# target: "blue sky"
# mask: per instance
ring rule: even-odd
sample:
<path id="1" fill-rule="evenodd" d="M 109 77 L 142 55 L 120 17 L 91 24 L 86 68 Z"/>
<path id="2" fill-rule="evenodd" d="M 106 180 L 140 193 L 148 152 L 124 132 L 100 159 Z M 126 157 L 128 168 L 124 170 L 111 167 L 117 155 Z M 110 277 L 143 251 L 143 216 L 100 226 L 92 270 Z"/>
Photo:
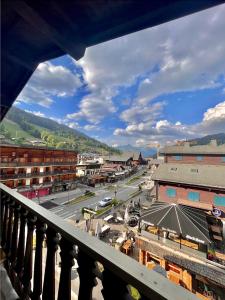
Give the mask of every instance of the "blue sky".
<path id="1" fill-rule="evenodd" d="M 138 146 L 152 146 L 219 132 L 225 132 L 225 41 L 224 37 L 225 19 L 225 5 L 221 5 L 186 17 L 135 33 L 86 49 L 84 57 L 77 61 L 69 56 L 65 56 L 40 64 L 26 86 L 18 97 L 15 105 L 22 109 L 32 112 L 37 115 L 48 117 L 74 128 L 111 145 L 121 145 L 130 144 Z"/>

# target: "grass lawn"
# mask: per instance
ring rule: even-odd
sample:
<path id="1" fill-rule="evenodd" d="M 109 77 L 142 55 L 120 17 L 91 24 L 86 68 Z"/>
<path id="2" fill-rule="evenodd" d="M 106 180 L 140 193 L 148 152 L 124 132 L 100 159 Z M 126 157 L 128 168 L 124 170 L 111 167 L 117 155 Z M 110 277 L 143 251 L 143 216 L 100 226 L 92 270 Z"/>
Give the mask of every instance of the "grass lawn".
<path id="1" fill-rule="evenodd" d="M 105 188 L 107 190 L 111 191 L 115 191 L 117 189 L 118 192 L 119 185 L 117 184 L 115 188 L 115 185 L 110 185 Z"/>
<path id="2" fill-rule="evenodd" d="M 67 203 L 65 204 L 68 205 L 69 205 L 81 202 L 82 201 L 86 200 L 96 195 L 94 194 L 96 193 L 90 192 L 88 194 L 84 195 L 82 195 L 74 199 Z"/>
<path id="3" fill-rule="evenodd" d="M 131 199 L 137 196 L 143 192 L 139 190 L 138 190 L 134 192 L 129 195 L 129 199 Z"/>
<path id="4" fill-rule="evenodd" d="M 141 176 L 136 176 L 132 178 L 126 183 L 129 185 L 141 178 Z"/>
<path id="5" fill-rule="evenodd" d="M 119 205 L 122 201 L 115 198 L 114 198 L 111 204 L 105 207 L 101 208 L 100 208 L 96 211 L 96 215 L 99 215 L 107 211 L 110 211 L 111 210 L 113 205 L 115 206 Z M 81 209 L 82 215 L 84 211 L 82 210 L 87 207 L 84 207 Z M 91 210 L 90 208 L 87 209 Z"/>

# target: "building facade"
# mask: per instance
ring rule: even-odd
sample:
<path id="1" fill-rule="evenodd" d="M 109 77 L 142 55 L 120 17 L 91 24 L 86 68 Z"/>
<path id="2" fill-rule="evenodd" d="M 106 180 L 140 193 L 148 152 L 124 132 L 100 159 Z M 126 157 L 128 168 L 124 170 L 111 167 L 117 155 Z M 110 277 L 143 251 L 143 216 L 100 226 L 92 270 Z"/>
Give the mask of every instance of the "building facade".
<path id="1" fill-rule="evenodd" d="M 29 198 L 39 197 L 50 193 L 57 185 L 65 183 L 72 182 L 76 179 L 76 174 L 77 154 L 73 151 L 41 148 L 23 147 L 8 145 L 1 145 L 0 168 L 0 181 L 4 184 L 11 188 L 15 188 L 16 189 Z"/>
<path id="2" fill-rule="evenodd" d="M 160 165 L 151 178 L 155 181 L 156 189 L 156 199 L 164 202 L 181 204 L 205 210 L 210 230 L 211 237 L 216 247 L 221 250 L 225 248 L 224 242 L 225 236 L 225 145 L 217 146 L 216 142 L 212 141 L 210 145 L 194 146 L 190 146 L 189 142 L 178 146 L 168 146 L 161 150 L 161 152 L 165 158 L 165 163 Z"/>

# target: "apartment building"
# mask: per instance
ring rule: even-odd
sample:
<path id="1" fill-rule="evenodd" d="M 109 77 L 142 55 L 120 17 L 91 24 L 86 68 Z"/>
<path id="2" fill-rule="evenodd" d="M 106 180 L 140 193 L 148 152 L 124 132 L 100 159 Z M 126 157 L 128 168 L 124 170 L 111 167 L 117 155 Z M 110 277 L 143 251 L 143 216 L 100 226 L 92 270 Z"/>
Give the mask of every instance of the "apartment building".
<path id="1" fill-rule="evenodd" d="M 11 145 L 1 145 L 0 168 L 0 181 L 9 187 L 17 190 L 29 198 L 39 197 L 48 194 L 60 184 L 64 190 L 67 183 L 72 182 L 76 179 L 76 174 L 77 154 L 73 151 L 49 149 L 46 148 L 22 147 Z"/>
<path id="2" fill-rule="evenodd" d="M 215 140 L 208 145 L 196 146 L 192 146 L 188 143 L 184 143 L 183 145 L 172 146 L 168 146 L 161 150 L 161 152 L 165 158 L 165 163 L 160 165 L 151 178 L 155 181 L 156 189 L 156 196 L 157 200 L 169 203 L 175 203 L 198 208 L 204 210 L 207 214 L 207 218 L 210 229 L 211 237 L 216 247 L 220 249 L 224 249 L 225 223 L 225 145 L 217 145 Z"/>
<path id="3" fill-rule="evenodd" d="M 192 146 L 188 143 L 186 143 L 182 146 L 168 146 L 161 150 L 161 152 L 165 158 L 165 163 L 160 165 L 152 178 L 156 183 L 158 200 L 169 202 L 176 202 L 204 209 L 210 209 L 216 207 L 225 212 L 225 145 L 217 146 L 216 141 L 212 141 L 210 145 Z"/>

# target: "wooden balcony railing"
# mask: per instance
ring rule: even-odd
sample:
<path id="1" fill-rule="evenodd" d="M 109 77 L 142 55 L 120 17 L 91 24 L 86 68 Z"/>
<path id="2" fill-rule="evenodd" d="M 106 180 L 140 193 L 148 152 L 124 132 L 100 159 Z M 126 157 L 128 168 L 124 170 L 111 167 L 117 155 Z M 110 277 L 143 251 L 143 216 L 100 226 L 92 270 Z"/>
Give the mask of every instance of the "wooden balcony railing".
<path id="1" fill-rule="evenodd" d="M 80 282 L 78 300 L 85 300 L 92 299 L 92 292 L 93 288 L 96 284 L 96 275 L 101 279 L 103 288 L 102 293 L 104 299 L 109 300 L 132 299 L 127 289 L 127 284 L 130 284 L 139 290 L 142 299 L 148 299 L 195 300 L 195 296 L 183 288 L 175 285 L 159 274 L 148 269 L 129 257 L 117 251 L 108 245 L 94 237 L 69 224 L 55 215 L 2 184 L 0 184 L 1 192 L 1 244 L 6 254 L 5 266 L 15 289 L 19 295 L 21 299 L 42 299 L 51 300 L 55 299 L 56 290 L 55 255 L 58 248 L 60 248 L 61 262 L 61 270 L 57 298 L 65 300 L 71 299 L 71 269 L 74 263 L 75 257 L 79 266 L 78 271 Z M 47 254 L 45 263 L 43 263 L 44 258 L 43 251 L 43 243 L 46 239 Z M 105 270 L 97 271 L 96 262 L 100 262 Z M 33 242 L 34 230 L 36 233 L 36 246 L 33 251 Z"/>
<path id="2" fill-rule="evenodd" d="M 43 172 L 37 172 L 27 173 L 9 174 L 0 174 L 0 180 L 13 179 L 31 178 L 36 177 L 50 176 L 57 175 L 72 174 L 76 174 L 76 170 L 65 170 L 67 171 L 59 170 L 53 170 L 55 171 Z"/>
<path id="3" fill-rule="evenodd" d="M 15 162 L 17 161 L 11 162 L 0 162 L 0 166 L 1 168 L 8 167 L 17 167 L 34 166 L 48 166 L 61 165 L 59 166 L 69 165 L 73 166 L 77 164 L 77 162 L 75 161 L 67 161 L 61 162 L 52 160 L 51 162 Z"/>

